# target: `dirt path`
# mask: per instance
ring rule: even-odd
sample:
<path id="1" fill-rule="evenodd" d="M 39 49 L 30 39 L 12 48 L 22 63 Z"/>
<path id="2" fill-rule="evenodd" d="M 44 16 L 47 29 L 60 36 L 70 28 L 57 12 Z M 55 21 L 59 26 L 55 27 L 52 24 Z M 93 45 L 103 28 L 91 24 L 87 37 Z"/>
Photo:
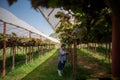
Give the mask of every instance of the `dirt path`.
<path id="1" fill-rule="evenodd" d="M 105 70 L 107 69 L 105 68 L 101 65 L 95 61 L 94 62 L 95 59 L 93 57 L 87 56 L 84 54 L 78 53 L 78 66 L 80 66 L 86 70 L 92 73 L 89 75 L 89 76 L 93 78 L 110 78 L 111 75 L 109 71 Z"/>

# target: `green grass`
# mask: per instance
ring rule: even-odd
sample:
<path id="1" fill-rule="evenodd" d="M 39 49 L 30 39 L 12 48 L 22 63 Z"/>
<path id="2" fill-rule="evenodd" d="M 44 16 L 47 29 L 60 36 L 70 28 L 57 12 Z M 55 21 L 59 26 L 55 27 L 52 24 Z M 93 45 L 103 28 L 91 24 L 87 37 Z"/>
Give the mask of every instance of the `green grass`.
<path id="1" fill-rule="evenodd" d="M 17 68 L 25 64 L 26 59 L 26 55 L 28 52 L 28 50 L 26 54 L 24 49 L 24 52 L 22 47 L 19 47 L 19 49 L 17 49 L 17 52 L 15 56 L 15 68 Z M 10 55 L 10 49 L 12 48 L 7 48 L 6 51 L 6 73 L 9 73 L 12 69 L 12 55 Z M 36 47 L 34 47 L 33 58 L 33 60 L 39 57 L 38 48 Z M 4 50 L 0 50 L 1 51 L 0 58 L 0 72 L 3 72 L 2 71 L 2 53 L 3 55 L 2 51 Z M 47 53 L 45 52 L 46 50 L 47 49 L 42 49 L 45 51 L 43 51 L 43 55 Z M 48 49 L 47 51 L 49 52 Z M 1 73 L 0 74 L 1 77 Z"/>
<path id="2" fill-rule="evenodd" d="M 73 76 L 72 75 L 72 71 L 71 73 L 72 69 L 72 68 L 70 64 L 66 64 L 66 65 L 63 71 L 63 76 L 62 77 L 58 76 L 57 69 L 58 60 L 57 53 L 55 54 L 45 62 L 44 63 L 40 65 L 30 73 L 23 78 L 22 80 L 75 80 Z"/>
<path id="3" fill-rule="evenodd" d="M 94 53 L 94 51 L 88 50 L 87 49 L 79 49 L 80 52 L 82 51 L 82 53 L 84 53 L 85 54 L 93 57 L 99 59 L 101 61 L 105 62 L 105 63 L 109 63 L 109 60 L 108 59 L 105 59 L 105 57 L 103 55 L 100 55 L 100 53 L 98 53 L 99 51 L 102 51 L 102 48 L 99 48 L 99 51 L 98 50 L 96 54 Z M 103 54 L 102 52 L 101 54 Z M 101 50 L 100 49 L 101 49 Z"/>
<path id="4" fill-rule="evenodd" d="M 102 56 L 106 57 L 106 55 L 110 55 L 108 53 L 108 49 L 105 49 L 107 48 L 103 46 L 100 46 L 96 47 L 96 49 L 97 54 L 98 54 Z M 94 53 L 94 47 L 89 47 L 87 50 L 93 53 Z"/>
<path id="5" fill-rule="evenodd" d="M 57 59 L 57 54 L 55 54 L 45 62 L 44 63 L 40 65 L 35 69 L 23 78 L 21 79 L 24 80 L 98 80 L 100 79 L 92 78 L 89 76 L 94 73 L 91 73 L 93 72 L 85 69 L 81 66 L 77 66 L 77 74 L 76 79 L 72 74 L 72 68 L 71 64 L 66 63 L 68 64 L 66 64 L 64 69 L 63 70 L 63 76 L 61 77 L 58 76 L 57 71 L 57 62 L 58 64 Z M 90 60 L 95 62 L 99 62 L 99 59 L 98 61 L 91 56 L 91 54 L 88 56 L 86 57 L 91 59 Z M 84 54 L 83 51 L 82 53 Z"/>
<path id="6" fill-rule="evenodd" d="M 104 56 L 98 55 L 100 54 L 95 54 L 92 52 L 85 49 L 77 49 L 79 50 L 77 51 L 85 56 L 87 56 L 89 58 L 90 62 L 95 62 L 99 64 L 100 66 L 106 70 L 107 70 L 108 73 L 111 73 L 111 63 L 107 60 L 104 59 Z"/>
<path id="7" fill-rule="evenodd" d="M 72 65 L 68 63 L 67 62 L 63 71 L 63 75 L 62 77 L 58 76 L 57 69 L 58 60 L 57 49 L 55 49 L 51 51 L 47 53 L 46 53 L 42 56 L 40 57 L 42 58 L 35 58 L 33 62 L 29 63 L 26 65 L 24 65 L 20 66 L 13 71 L 8 73 L 6 77 L 2 79 L 5 80 L 99 80 L 97 79 L 91 78 L 90 75 L 93 74 L 92 71 L 90 71 L 86 69 L 81 66 L 77 66 L 77 74 L 76 79 L 74 76 L 73 78 L 72 71 Z M 86 58 L 89 58 L 89 61 L 98 63 L 100 65 L 104 68 L 109 70 L 110 71 L 111 71 L 110 66 L 111 65 L 106 63 L 102 61 L 101 61 L 100 57 L 96 58 L 94 57 L 93 53 L 88 51 L 84 49 L 85 50 L 78 49 L 78 52 L 84 56 L 86 56 Z M 79 59 L 79 56 L 78 57 Z"/>
<path id="8" fill-rule="evenodd" d="M 106 49 L 106 48 L 102 46 L 98 46 L 97 48 L 96 46 L 96 51 L 99 53 L 107 53 L 105 52 L 109 49 Z M 93 53 L 94 51 L 94 47 L 89 47 L 89 51 L 90 49 Z"/>
<path id="9" fill-rule="evenodd" d="M 55 49 L 53 50 L 49 52 L 48 52 L 39 58 L 37 58 L 34 60 L 32 61 L 34 62 L 29 63 L 26 65 L 21 66 L 17 68 L 13 71 L 8 73 L 6 76 L 7 77 L 2 78 L 2 80 L 20 80 L 31 72 L 37 67 L 41 64 L 43 63 L 54 54 L 57 50 L 58 49 Z"/>

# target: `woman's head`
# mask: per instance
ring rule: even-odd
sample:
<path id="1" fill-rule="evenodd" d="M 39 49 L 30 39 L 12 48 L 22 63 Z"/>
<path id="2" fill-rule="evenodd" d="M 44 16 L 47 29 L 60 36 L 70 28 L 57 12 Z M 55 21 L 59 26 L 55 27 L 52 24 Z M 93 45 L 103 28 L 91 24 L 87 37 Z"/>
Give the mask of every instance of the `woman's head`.
<path id="1" fill-rule="evenodd" d="M 62 43 L 61 48 L 65 48 L 65 44 L 63 44 Z"/>

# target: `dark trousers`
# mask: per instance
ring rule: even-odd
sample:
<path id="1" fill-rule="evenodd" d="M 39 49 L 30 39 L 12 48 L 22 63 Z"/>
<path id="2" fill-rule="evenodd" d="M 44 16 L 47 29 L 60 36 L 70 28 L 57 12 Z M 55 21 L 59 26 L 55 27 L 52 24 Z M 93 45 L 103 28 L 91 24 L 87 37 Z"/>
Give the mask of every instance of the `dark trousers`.
<path id="1" fill-rule="evenodd" d="M 65 65 L 66 61 L 65 62 L 64 60 L 62 64 L 60 60 L 58 64 L 58 68 L 59 70 L 63 70 L 63 69 Z"/>

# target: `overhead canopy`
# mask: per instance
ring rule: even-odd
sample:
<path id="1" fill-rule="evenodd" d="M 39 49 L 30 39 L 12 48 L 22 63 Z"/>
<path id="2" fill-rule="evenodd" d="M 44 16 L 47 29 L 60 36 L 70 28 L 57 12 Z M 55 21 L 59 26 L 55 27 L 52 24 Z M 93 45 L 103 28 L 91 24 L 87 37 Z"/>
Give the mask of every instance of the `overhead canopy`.
<path id="1" fill-rule="evenodd" d="M 43 15 L 51 26 L 54 31 L 55 31 L 57 26 L 59 25 L 60 21 L 60 19 L 56 18 L 55 15 L 58 11 L 61 11 L 60 8 L 47 8 L 39 6 L 39 10 Z"/>
<path id="2" fill-rule="evenodd" d="M 37 30 L 36 28 L 28 24 L 22 20 L 18 18 L 10 12 L 6 10 L 5 9 L 0 7 L 0 21 L 2 21 L 10 24 L 23 29 L 27 30 L 31 32 L 42 36 L 54 42 L 58 43 L 60 42 L 56 39 L 50 37 Z M 1 32 L 0 31 L 0 33 L 1 33 Z"/>
<path id="3" fill-rule="evenodd" d="M 59 11 L 64 13 L 65 14 L 72 13 L 70 14 L 74 14 L 73 13 L 70 9 L 69 12 L 61 8 L 47 8 L 40 6 L 38 8 L 43 15 L 46 19 L 53 29 L 55 32 L 57 28 L 60 24 L 61 23 L 59 18 L 57 18 L 54 16 L 58 13 L 56 12 L 60 12 Z M 73 16 L 69 14 L 71 17 L 70 22 L 73 23 L 74 22 L 74 18 L 72 17 Z"/>

